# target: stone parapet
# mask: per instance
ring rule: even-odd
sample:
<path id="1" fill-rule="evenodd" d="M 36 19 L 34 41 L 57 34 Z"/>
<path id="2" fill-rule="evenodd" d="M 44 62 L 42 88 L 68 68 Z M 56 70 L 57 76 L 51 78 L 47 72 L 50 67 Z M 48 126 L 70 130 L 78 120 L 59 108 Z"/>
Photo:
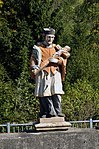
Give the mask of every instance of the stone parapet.
<path id="1" fill-rule="evenodd" d="M 4 134 L 0 134 L 0 149 L 99 149 L 99 131 L 98 131 L 94 129 L 88 129 L 83 128 L 83 129 L 70 128 L 66 131 L 50 131 L 44 132 L 26 133 L 14 133 Z"/>

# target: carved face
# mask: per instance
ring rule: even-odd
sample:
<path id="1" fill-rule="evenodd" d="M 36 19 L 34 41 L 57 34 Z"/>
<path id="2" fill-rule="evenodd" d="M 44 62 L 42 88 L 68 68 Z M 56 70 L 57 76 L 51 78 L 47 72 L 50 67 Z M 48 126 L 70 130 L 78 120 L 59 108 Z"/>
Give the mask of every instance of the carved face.
<path id="1" fill-rule="evenodd" d="M 48 34 L 45 36 L 45 41 L 49 44 L 47 45 L 51 45 L 53 43 L 55 36 L 56 35 Z"/>

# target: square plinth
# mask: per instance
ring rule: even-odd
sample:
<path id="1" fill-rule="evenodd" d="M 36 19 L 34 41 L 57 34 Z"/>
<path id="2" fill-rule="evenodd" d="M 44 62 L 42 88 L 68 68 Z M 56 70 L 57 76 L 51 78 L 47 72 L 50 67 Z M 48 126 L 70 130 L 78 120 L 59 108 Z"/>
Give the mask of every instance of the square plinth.
<path id="1" fill-rule="evenodd" d="M 35 130 L 39 131 L 54 130 L 68 130 L 69 127 L 71 127 L 71 123 L 65 121 L 64 117 L 52 117 L 50 118 L 41 118 L 39 119 L 39 123 L 37 124 L 35 124 Z"/>
<path id="2" fill-rule="evenodd" d="M 41 123 L 50 123 L 63 122 L 65 121 L 64 117 L 53 117 L 49 118 L 40 118 L 39 121 Z"/>

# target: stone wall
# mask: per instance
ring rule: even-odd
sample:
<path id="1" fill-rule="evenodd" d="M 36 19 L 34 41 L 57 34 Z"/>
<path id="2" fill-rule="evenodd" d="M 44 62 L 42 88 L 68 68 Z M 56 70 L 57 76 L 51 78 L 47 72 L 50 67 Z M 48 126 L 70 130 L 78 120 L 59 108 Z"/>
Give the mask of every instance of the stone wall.
<path id="1" fill-rule="evenodd" d="M 19 133 L 1 134 L 0 135 L 0 149 L 99 149 L 99 131 L 98 131 L 94 129 L 78 129 L 70 128 L 66 131 L 55 131 L 39 132 Z"/>

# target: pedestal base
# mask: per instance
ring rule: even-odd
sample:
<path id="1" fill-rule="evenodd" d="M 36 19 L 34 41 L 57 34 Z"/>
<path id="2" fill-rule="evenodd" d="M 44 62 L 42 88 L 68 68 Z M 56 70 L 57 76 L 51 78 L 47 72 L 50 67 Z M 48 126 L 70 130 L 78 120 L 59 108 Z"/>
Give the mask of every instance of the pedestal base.
<path id="1" fill-rule="evenodd" d="M 70 123 L 65 121 L 64 118 L 65 117 L 53 117 L 49 118 L 41 118 L 39 119 L 39 123 L 37 124 L 35 124 L 35 130 L 37 131 L 41 131 L 56 130 L 68 130 L 68 128 L 72 126 L 71 125 Z"/>

